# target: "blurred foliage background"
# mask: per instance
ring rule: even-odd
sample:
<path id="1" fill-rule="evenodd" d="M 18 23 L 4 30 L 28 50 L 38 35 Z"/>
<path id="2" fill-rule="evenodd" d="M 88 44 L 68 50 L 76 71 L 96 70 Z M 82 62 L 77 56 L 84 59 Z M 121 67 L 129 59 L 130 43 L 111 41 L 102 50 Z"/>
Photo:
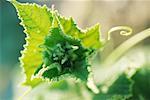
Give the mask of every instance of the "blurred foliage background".
<path id="1" fill-rule="evenodd" d="M 115 26 L 122 25 L 126 25 L 132 27 L 134 32 L 133 35 L 134 35 L 139 32 L 148 28 L 150 28 L 150 1 L 148 0 L 19 0 L 17 1 L 24 2 L 33 2 L 37 3 L 41 5 L 46 4 L 49 8 L 53 4 L 55 5 L 55 9 L 57 9 L 60 13 L 61 14 L 65 16 L 71 16 L 75 19 L 78 26 L 84 29 L 84 28 L 89 27 L 99 22 L 101 26 L 102 38 L 107 38 L 107 33 L 109 29 Z M 15 97 L 16 93 L 20 93 L 17 91 L 19 90 L 17 86 L 19 81 L 24 79 L 20 78 L 21 74 L 21 69 L 19 65 L 18 57 L 20 57 L 20 50 L 23 50 L 23 44 L 25 44 L 25 35 L 23 32 L 23 27 L 19 25 L 20 20 L 18 20 L 16 12 L 13 6 L 8 2 L 4 0 L 0 0 L 0 100 L 11 100 L 17 97 Z M 105 58 L 114 49 L 126 40 L 132 36 L 125 37 L 121 36 L 118 34 L 113 34 L 111 39 L 110 42 L 101 55 L 101 59 Z M 150 44 L 150 39 L 148 38 L 138 45 L 144 46 Z M 109 47 L 109 49 L 106 48 Z"/>

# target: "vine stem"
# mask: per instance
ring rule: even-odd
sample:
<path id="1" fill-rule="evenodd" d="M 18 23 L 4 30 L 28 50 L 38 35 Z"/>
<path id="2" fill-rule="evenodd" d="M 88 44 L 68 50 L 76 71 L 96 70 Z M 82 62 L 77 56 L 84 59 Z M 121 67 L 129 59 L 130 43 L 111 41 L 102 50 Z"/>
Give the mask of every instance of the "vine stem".
<path id="1" fill-rule="evenodd" d="M 149 37 L 150 37 L 150 28 L 147 29 L 139 33 L 136 33 L 138 34 L 130 38 L 122 44 L 111 53 L 106 59 L 103 64 L 103 65 L 107 66 L 111 65 L 117 60 L 127 51 L 132 47 L 141 41 Z"/>

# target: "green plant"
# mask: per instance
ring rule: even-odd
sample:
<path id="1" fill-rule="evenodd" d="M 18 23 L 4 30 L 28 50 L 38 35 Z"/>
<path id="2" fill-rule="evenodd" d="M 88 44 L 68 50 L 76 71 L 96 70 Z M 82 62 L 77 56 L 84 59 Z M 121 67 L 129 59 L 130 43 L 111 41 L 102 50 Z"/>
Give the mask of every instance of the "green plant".
<path id="1" fill-rule="evenodd" d="M 26 39 L 26 45 L 24 45 L 24 50 L 20 53 L 22 53 L 22 57 L 20 58 L 21 66 L 23 67 L 26 77 L 26 81 L 22 84 L 34 88 L 39 84 L 46 81 L 52 83 L 49 89 L 55 89 L 71 91 L 75 91 L 74 93 L 79 92 L 81 99 L 86 99 L 80 95 L 80 87 L 84 87 L 83 90 L 88 92 L 92 99 L 97 100 L 118 100 L 129 99 L 134 100 L 143 98 L 148 100 L 149 96 L 146 93 L 147 89 L 142 91 L 143 92 L 139 91 L 140 87 L 139 85 L 140 78 L 136 78 L 139 76 L 144 77 L 150 75 L 149 72 L 144 72 L 144 76 L 141 71 L 146 67 L 141 67 L 141 69 L 135 68 L 135 72 L 130 76 L 128 72 L 122 71 L 124 72 L 115 73 L 117 77 L 115 80 L 101 84 L 94 84 L 92 71 L 91 66 L 91 59 L 98 51 L 100 49 L 102 50 L 109 41 L 111 33 L 117 30 L 125 30 L 120 32 L 121 35 L 129 35 L 132 33 L 132 29 L 128 28 L 129 27 L 122 26 L 114 28 L 108 32 L 108 40 L 104 40 L 100 39 L 99 24 L 98 24 L 88 29 L 84 30 L 80 30 L 72 18 L 66 18 L 60 15 L 54 8 L 50 9 L 45 6 L 40 6 L 36 4 L 22 3 L 13 0 L 9 1 L 14 5 L 17 10 L 19 18 L 21 20 L 21 24 L 24 28 L 27 36 Z M 102 64 L 102 66 L 111 67 L 126 51 L 139 42 L 144 39 L 150 36 L 150 29 L 148 29 L 134 36 L 125 42 L 121 45 L 115 50 L 113 52 Z M 72 82 L 68 81 L 68 77 L 72 77 L 80 81 L 72 86 L 68 84 Z M 107 86 L 107 91 L 103 91 L 104 86 Z M 149 86 L 149 83 L 144 83 Z M 138 93 L 141 96 L 137 97 Z"/>

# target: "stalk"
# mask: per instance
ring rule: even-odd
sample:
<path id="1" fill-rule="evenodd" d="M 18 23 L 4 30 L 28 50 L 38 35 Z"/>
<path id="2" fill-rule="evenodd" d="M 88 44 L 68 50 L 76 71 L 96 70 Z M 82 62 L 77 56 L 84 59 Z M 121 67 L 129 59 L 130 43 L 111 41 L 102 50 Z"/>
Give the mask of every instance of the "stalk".
<path id="1" fill-rule="evenodd" d="M 111 65 L 116 61 L 126 52 L 132 47 L 143 40 L 149 37 L 150 37 L 150 28 L 149 28 L 145 30 L 139 33 L 138 33 L 123 43 L 110 54 L 106 59 L 103 64 L 104 65 L 106 66 L 107 64 L 107 66 Z"/>

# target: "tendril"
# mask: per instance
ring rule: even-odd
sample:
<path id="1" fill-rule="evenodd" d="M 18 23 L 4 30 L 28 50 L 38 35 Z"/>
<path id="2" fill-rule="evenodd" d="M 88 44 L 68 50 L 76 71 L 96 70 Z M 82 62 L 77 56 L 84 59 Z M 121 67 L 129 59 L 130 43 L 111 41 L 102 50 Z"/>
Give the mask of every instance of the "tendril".
<path id="1" fill-rule="evenodd" d="M 120 35 L 127 36 L 132 34 L 132 28 L 131 28 L 127 26 L 119 26 L 111 28 L 108 32 L 108 40 L 110 40 L 111 36 L 110 38 L 110 34 L 111 34 L 116 31 L 120 31 Z"/>
<path id="2" fill-rule="evenodd" d="M 132 47 L 143 40 L 150 37 L 150 28 L 149 28 L 145 30 L 139 33 L 138 33 L 124 42 L 111 53 L 104 62 L 104 65 L 107 66 L 107 62 L 110 66 L 112 64 L 120 58 L 118 57 L 120 57 Z"/>

